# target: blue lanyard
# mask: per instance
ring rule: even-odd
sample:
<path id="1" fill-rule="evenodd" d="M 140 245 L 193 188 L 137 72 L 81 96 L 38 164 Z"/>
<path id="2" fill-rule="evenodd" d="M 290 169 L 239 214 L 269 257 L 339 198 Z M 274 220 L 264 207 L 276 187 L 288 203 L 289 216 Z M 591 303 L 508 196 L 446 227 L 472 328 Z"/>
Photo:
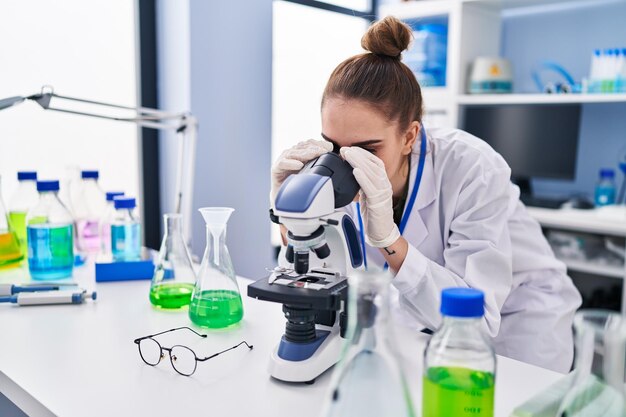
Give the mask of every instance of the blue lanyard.
<path id="1" fill-rule="evenodd" d="M 420 185 L 424 168 L 427 145 L 425 130 L 422 125 L 420 132 L 420 155 L 415 179 L 414 186 L 400 222 L 399 229 L 401 235 L 402 235 L 406 227 L 416 199 Z M 360 232 L 361 244 L 363 255 L 364 265 L 367 270 L 367 259 L 365 243 L 365 238 L 363 222 L 360 209 L 360 203 L 357 201 L 356 206 Z M 383 267 L 387 269 L 387 264 Z"/>

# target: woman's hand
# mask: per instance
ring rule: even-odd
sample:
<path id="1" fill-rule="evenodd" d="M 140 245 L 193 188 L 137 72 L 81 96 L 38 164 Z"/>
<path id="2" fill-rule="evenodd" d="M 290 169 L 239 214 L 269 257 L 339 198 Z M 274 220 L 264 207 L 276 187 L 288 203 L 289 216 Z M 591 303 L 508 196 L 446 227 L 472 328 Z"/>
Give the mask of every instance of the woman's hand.
<path id="1" fill-rule="evenodd" d="M 286 178 L 290 175 L 299 172 L 304 166 L 308 162 L 324 154 L 333 150 L 333 146 L 330 142 L 322 140 L 311 140 L 303 141 L 292 147 L 284 151 L 275 162 L 271 169 L 272 179 L 272 183 L 270 197 L 270 203 L 272 207 L 277 194 L 280 187 Z"/>
<path id="2" fill-rule="evenodd" d="M 381 248 L 387 248 L 393 245 L 401 236 L 398 228 L 393 219 L 392 187 L 387 175 L 383 161 L 364 149 L 357 147 L 343 147 L 340 151 L 341 156 L 354 167 L 353 174 L 361 187 L 360 196 L 361 215 L 363 219 L 367 244 L 371 246 Z"/>

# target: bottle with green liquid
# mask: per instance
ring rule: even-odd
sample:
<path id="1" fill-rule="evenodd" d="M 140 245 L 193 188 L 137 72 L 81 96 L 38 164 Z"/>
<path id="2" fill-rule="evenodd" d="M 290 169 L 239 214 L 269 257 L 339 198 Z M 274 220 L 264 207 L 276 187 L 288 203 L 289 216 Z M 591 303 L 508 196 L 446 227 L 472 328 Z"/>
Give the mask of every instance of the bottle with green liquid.
<path id="1" fill-rule="evenodd" d="M 424 365 L 422 407 L 422 417 L 494 417 L 494 398 L 496 358 L 490 339 L 482 327 L 482 320 L 484 313 L 484 294 L 479 290 L 467 288 L 449 288 L 442 291 L 441 312 L 443 316 L 443 324 L 429 341 L 424 354 Z"/>
<path id="2" fill-rule="evenodd" d="M 23 253 L 20 246 L 18 237 L 13 228 L 8 214 L 3 203 L 1 189 L 0 190 L 0 269 L 11 268 L 19 265 L 20 262 L 23 258 Z"/>
<path id="3" fill-rule="evenodd" d="M 243 305 L 231 259 L 225 243 L 226 239 L 226 227 L 228 220 L 234 209 L 223 207 L 209 207 L 199 209 L 206 223 L 207 245 L 203 257 L 189 308 L 189 316 L 192 322 L 200 327 L 213 328 L 225 328 L 236 324 L 243 318 Z"/>
<path id="4" fill-rule="evenodd" d="M 9 218 L 11 227 L 18 239 L 22 255 L 25 259 L 27 255 L 27 239 L 26 218 L 28 211 L 37 205 L 39 197 L 36 185 L 37 173 L 33 171 L 21 171 L 17 173 L 18 187 L 9 202 Z"/>
<path id="5" fill-rule="evenodd" d="M 155 267 L 150 290 L 150 301 L 154 306 L 164 309 L 176 309 L 184 307 L 190 304 L 192 294 L 194 289 L 196 278 L 192 263 L 182 231 L 182 214 L 164 214 L 164 220 L 165 232 Z"/>

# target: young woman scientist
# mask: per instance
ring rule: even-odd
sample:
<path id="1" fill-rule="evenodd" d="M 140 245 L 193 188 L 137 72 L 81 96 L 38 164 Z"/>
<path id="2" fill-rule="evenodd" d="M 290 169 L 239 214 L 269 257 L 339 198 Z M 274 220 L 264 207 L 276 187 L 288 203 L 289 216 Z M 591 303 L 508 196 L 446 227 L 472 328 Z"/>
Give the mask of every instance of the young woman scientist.
<path id="1" fill-rule="evenodd" d="M 340 64 L 331 75 L 322 98 L 322 140 L 307 140 L 283 152 L 272 168 L 272 197 L 287 176 L 300 170 L 306 162 L 334 149 L 353 166 L 355 176 L 360 186 L 360 214 L 354 203 L 347 208 L 352 217 L 363 216 L 367 263 L 382 266 L 386 262 L 395 275 L 391 283 L 398 290 L 400 306 L 427 328 L 436 329 L 440 323 L 439 303 L 441 290 L 447 287 L 473 287 L 485 292 L 485 325 L 499 354 L 562 372 L 570 370 L 573 357 L 572 320 L 582 300 L 567 274 L 564 264 L 556 260 L 537 223 L 529 216 L 519 198 L 519 188 L 510 182 L 510 168 L 500 155 L 480 139 L 460 130 L 427 128 L 422 125 L 422 98 L 419 84 L 410 69 L 401 62 L 401 53 L 409 46 L 411 30 L 396 18 L 388 17 L 371 26 L 362 39 L 361 46 L 369 52 L 351 57 Z"/>

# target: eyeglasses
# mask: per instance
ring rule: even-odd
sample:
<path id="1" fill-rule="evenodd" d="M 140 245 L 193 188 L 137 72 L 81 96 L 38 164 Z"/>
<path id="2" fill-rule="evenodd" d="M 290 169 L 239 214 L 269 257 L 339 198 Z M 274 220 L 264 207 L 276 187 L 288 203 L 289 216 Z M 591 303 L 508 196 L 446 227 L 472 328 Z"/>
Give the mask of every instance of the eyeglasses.
<path id="1" fill-rule="evenodd" d="M 245 340 L 234 346 L 206 357 L 200 358 L 188 347 L 181 345 L 176 345 L 169 348 L 162 347 L 153 337 L 182 329 L 186 329 L 201 337 L 206 338 L 207 334 L 201 334 L 188 327 L 180 327 L 151 335 L 145 336 L 134 340 L 134 343 L 138 345 L 139 353 L 143 361 L 150 366 L 156 366 L 165 356 L 164 350 L 168 352 L 170 357 L 170 362 L 175 371 L 184 376 L 191 376 L 195 371 L 197 366 L 197 362 L 203 362 L 213 358 L 221 354 L 236 348 L 244 344 L 250 349 L 253 349 L 253 345 L 249 345 Z"/>

